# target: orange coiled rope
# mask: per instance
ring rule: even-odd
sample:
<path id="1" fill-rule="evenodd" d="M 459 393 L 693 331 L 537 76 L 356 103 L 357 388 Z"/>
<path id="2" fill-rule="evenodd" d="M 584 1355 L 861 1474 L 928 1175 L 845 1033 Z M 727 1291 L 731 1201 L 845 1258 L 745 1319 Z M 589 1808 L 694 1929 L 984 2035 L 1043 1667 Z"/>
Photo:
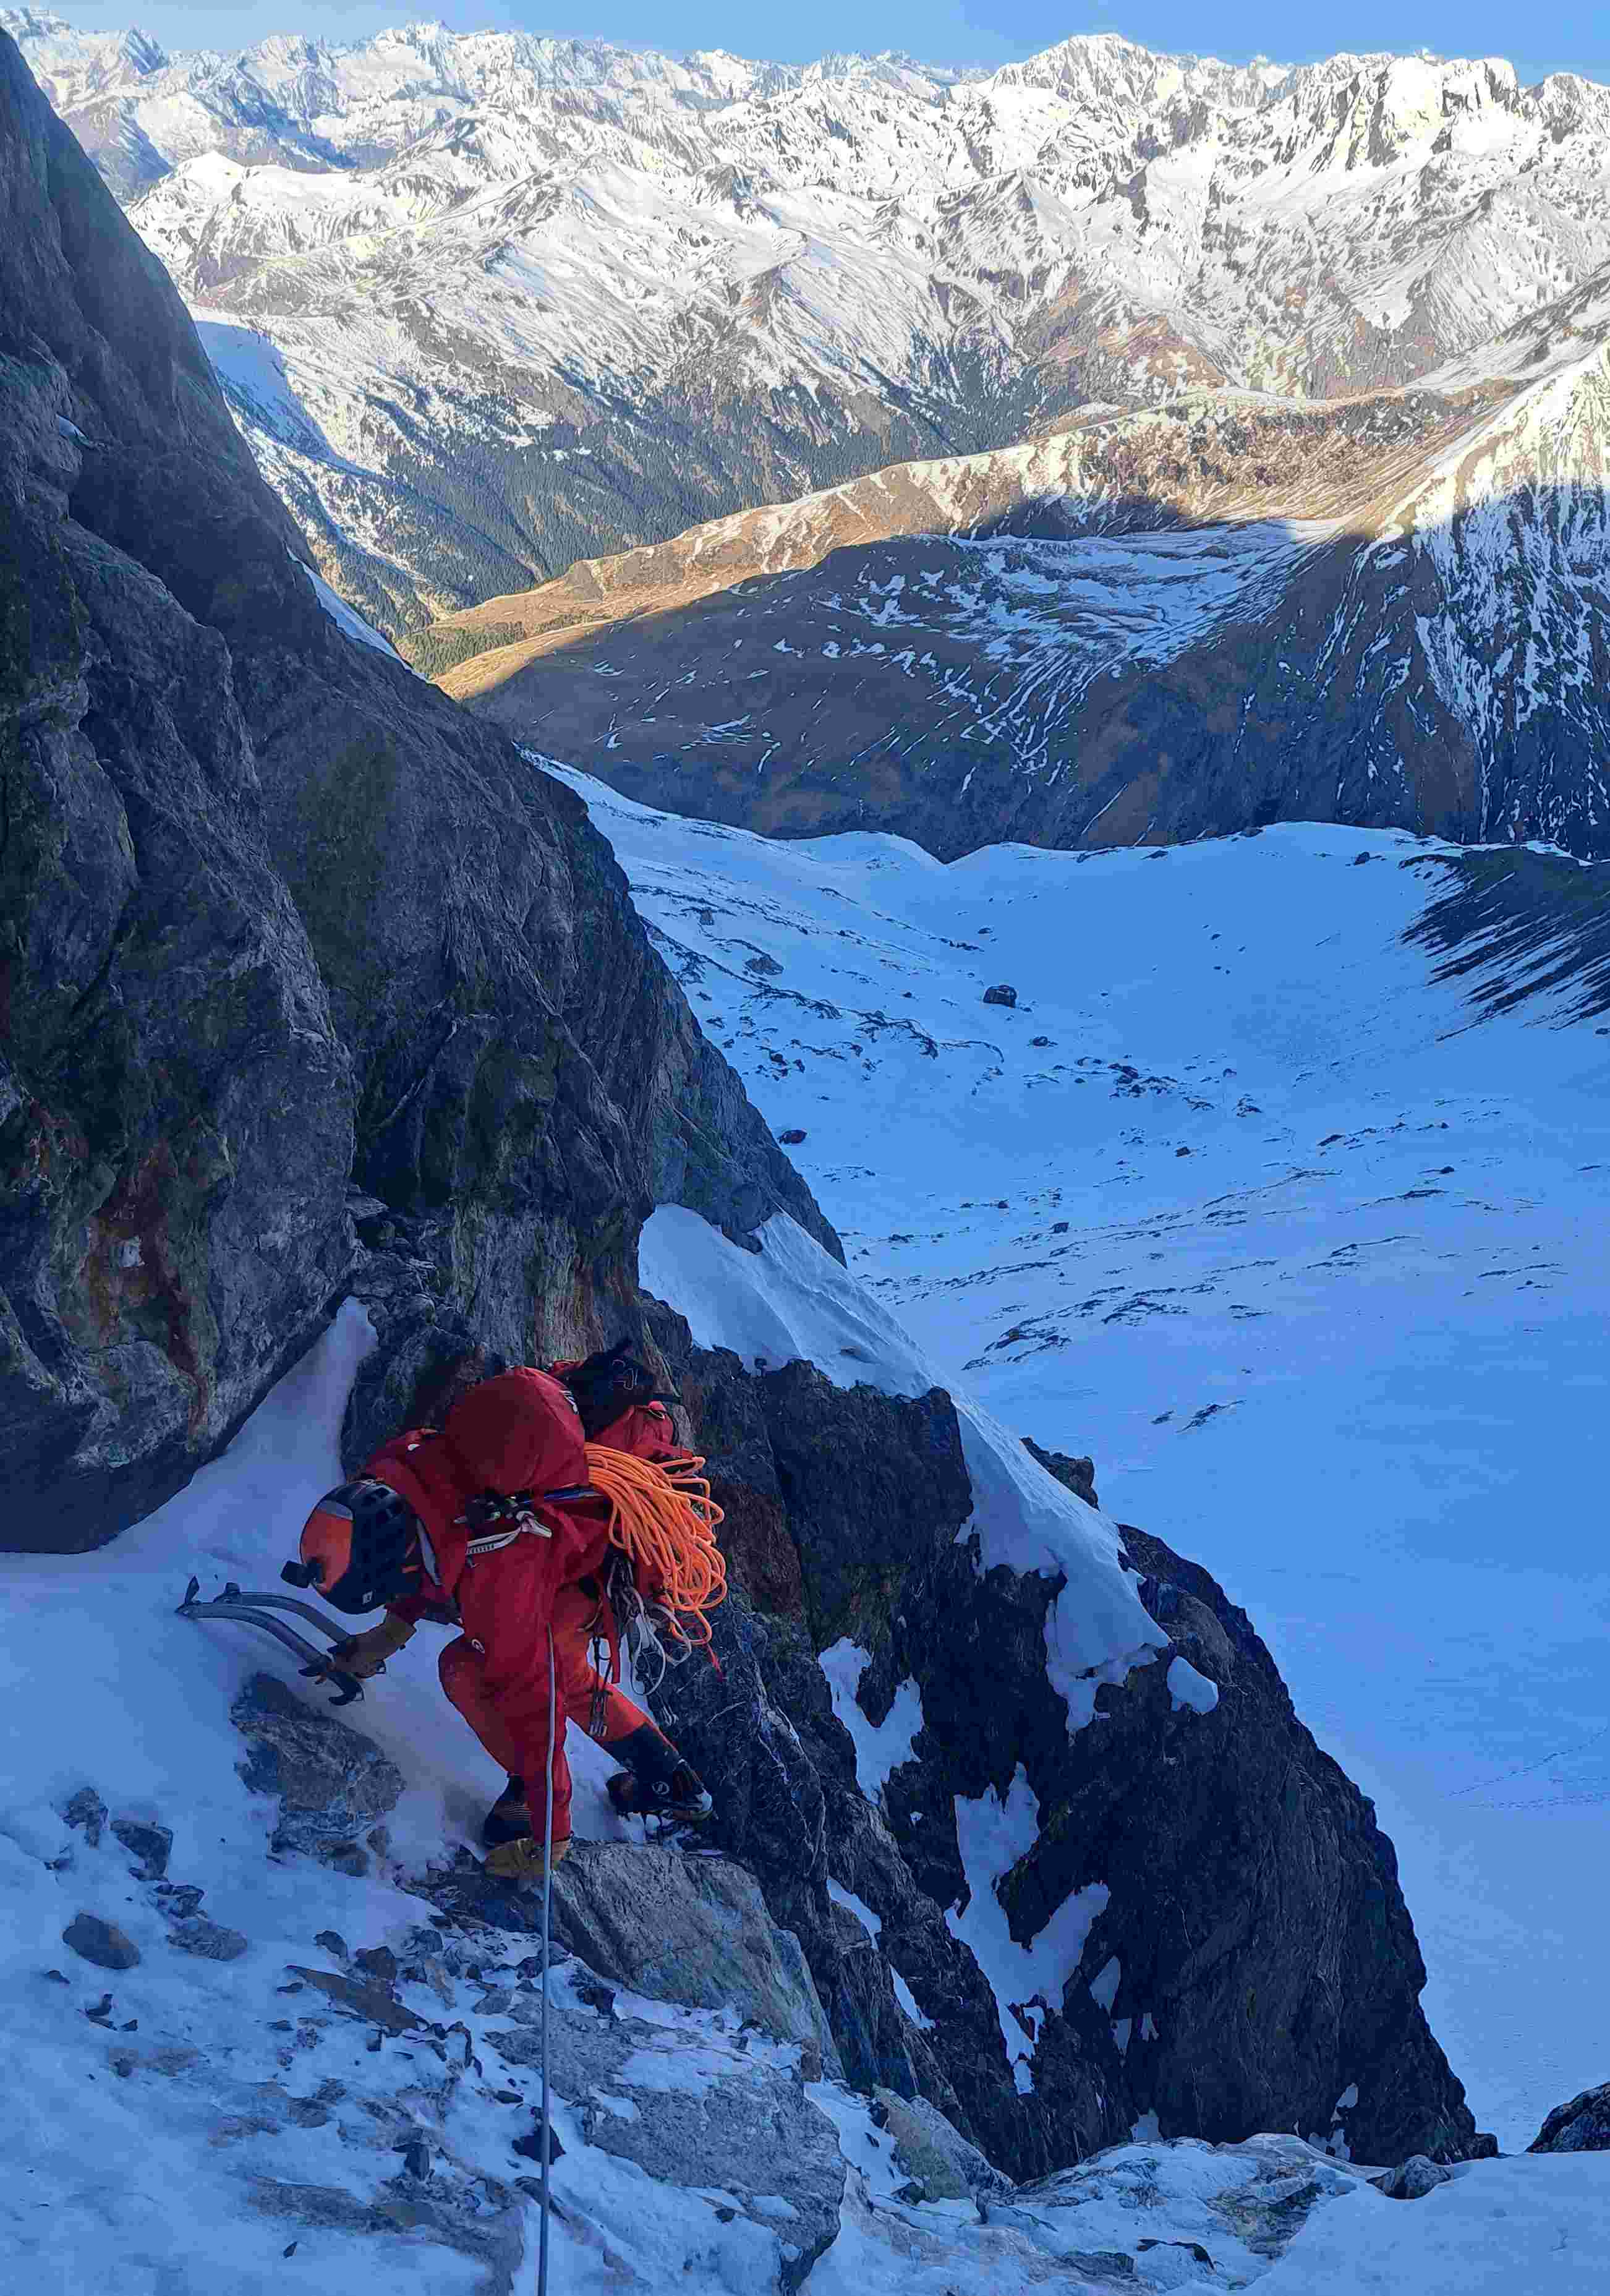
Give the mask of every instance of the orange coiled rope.
<path id="1" fill-rule="evenodd" d="M 661 1463 L 649 1462 L 606 1445 L 586 1444 L 589 1480 L 609 1503 L 608 1540 L 627 1558 L 644 1600 L 677 1642 L 689 1648 L 709 1644 L 712 1630 L 707 1613 L 725 1599 L 726 1568 L 714 1535 L 723 1516 L 700 1472 L 706 1461 L 697 1455 L 677 1454 Z"/>

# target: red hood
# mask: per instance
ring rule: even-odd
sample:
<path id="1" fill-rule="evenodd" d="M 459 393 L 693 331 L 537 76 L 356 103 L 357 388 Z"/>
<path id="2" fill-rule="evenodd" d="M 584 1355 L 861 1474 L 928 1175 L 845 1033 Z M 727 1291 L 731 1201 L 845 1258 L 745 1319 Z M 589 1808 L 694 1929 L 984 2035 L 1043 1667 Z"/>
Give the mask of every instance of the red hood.
<path id="1" fill-rule="evenodd" d="M 506 1494 L 529 1492 L 536 1496 L 587 1483 L 587 1465 L 581 1424 L 571 1394 L 561 1382 L 533 1367 L 518 1367 L 479 1382 L 450 1410 L 442 1434 L 467 1494 L 487 1490 Z"/>

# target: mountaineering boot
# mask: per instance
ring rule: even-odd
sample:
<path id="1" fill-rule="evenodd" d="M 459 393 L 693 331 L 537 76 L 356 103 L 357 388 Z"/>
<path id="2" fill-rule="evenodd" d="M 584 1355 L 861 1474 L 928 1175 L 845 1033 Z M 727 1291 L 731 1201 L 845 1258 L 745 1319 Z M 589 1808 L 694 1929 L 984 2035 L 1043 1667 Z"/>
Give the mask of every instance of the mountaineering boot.
<path id="1" fill-rule="evenodd" d="M 518 1886 L 541 1885 L 568 1854 L 571 1845 L 568 1836 L 552 1841 L 551 1861 L 546 1857 L 543 1842 L 527 1834 L 490 1849 L 485 1863 L 486 1873 Z"/>
<path id="2" fill-rule="evenodd" d="M 530 1835 L 534 1830 L 531 1812 L 527 1801 L 524 1780 L 511 1775 L 504 1791 L 487 1813 L 481 1832 L 482 1843 L 489 1849 Z"/>
<path id="3" fill-rule="evenodd" d="M 699 1824 L 709 1817 L 714 1805 L 700 1779 L 677 1751 L 652 1725 L 646 1725 L 614 1743 L 613 1750 L 632 1766 L 609 1778 L 606 1791 L 617 1816 L 653 1816 L 677 1824 Z"/>

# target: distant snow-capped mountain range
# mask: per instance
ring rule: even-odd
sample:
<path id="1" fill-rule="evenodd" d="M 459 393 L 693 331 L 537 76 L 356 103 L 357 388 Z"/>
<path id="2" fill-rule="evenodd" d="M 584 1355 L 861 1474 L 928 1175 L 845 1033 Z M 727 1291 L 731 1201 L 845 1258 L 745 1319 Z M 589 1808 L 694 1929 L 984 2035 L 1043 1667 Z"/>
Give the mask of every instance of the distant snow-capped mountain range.
<path id="1" fill-rule="evenodd" d="M 1079 37 L 987 76 L 880 56 L 785 68 L 712 53 L 677 58 L 593 43 L 411 25 L 346 47 L 281 36 L 235 54 L 168 54 L 143 33 L 87 34 L 34 11 L 5 11 L 1 22 L 182 288 L 266 472 L 302 519 L 326 574 L 380 627 L 400 637 L 434 614 L 539 582 L 583 560 L 912 458 L 992 449 L 1058 425 L 1092 400 L 1145 406 L 1203 385 L 1323 398 L 1410 381 L 1461 357 L 1480 375 L 1483 344 L 1584 288 L 1610 263 L 1610 90 L 1565 74 L 1523 90 L 1509 64 L 1344 55 L 1297 70 L 1155 55 L 1117 37 Z"/>

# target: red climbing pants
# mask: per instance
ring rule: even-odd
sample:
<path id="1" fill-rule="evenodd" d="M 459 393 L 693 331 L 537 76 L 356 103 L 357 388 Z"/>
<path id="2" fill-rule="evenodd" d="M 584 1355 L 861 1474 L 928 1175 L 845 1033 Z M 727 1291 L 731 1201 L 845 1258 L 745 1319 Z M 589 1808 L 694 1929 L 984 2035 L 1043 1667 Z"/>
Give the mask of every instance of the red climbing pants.
<path id="1" fill-rule="evenodd" d="M 521 1669 L 518 1713 L 502 1679 L 489 1669 L 486 1652 L 468 1632 L 446 1646 L 438 1661 L 442 1687 L 494 1760 L 509 1775 L 526 1777 L 535 1828 L 542 1827 L 541 1763 L 532 1764 L 529 1750 L 535 1741 L 546 1748 L 546 1636 L 539 1628 L 533 1660 Z M 555 1841 L 569 1838 L 571 1780 L 564 1749 L 566 1722 L 571 1719 L 607 1747 L 652 1724 L 647 1715 L 616 1685 L 606 1684 L 593 1664 L 589 1651 L 590 1631 L 598 1611 L 597 1598 L 573 1582 L 557 1590 L 551 1611 L 559 1704 L 554 1735 L 552 1833 Z M 533 1711 L 533 1693 L 539 1689 L 543 1713 Z M 601 1726 L 593 1728 L 595 1698 Z"/>

